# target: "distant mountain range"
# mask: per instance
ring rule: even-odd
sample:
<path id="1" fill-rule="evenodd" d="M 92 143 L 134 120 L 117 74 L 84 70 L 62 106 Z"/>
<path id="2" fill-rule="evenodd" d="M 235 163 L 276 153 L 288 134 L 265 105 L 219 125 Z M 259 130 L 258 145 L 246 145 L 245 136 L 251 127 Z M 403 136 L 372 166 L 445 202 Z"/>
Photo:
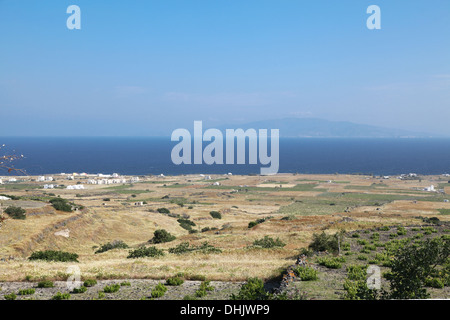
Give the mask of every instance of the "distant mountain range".
<path id="1" fill-rule="evenodd" d="M 381 127 L 354 123 L 343 121 L 331 121 L 314 118 L 287 118 L 280 119 L 257 121 L 245 124 L 225 126 L 220 127 L 221 131 L 227 128 L 238 128 L 247 129 L 251 128 L 258 129 L 280 129 L 280 137 L 293 137 L 316 138 L 419 138 L 444 137 L 442 136 L 433 134 Z"/>

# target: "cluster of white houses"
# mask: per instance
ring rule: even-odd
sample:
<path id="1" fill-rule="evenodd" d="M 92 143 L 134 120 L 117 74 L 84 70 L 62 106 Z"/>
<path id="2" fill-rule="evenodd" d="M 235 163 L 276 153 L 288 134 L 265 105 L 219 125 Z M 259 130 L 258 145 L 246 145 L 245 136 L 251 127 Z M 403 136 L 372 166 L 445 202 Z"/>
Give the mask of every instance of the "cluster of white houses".
<path id="1" fill-rule="evenodd" d="M 132 177 L 129 179 L 122 178 L 108 179 L 90 179 L 86 182 L 89 184 L 105 185 L 114 184 L 118 184 L 135 183 L 140 181 L 139 177 Z"/>

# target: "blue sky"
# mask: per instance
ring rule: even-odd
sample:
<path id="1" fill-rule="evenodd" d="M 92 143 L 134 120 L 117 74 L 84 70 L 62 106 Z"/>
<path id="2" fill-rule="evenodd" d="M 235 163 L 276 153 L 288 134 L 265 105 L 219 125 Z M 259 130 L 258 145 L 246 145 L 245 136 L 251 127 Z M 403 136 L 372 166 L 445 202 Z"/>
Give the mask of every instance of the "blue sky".
<path id="1" fill-rule="evenodd" d="M 179 127 L 191 128 L 194 120 L 202 120 L 209 126 L 288 117 L 315 117 L 450 135 L 450 1 L 318 0 L 226 0 L 72 1 L 40 1 L 0 0 L 0 136 L 93 135 L 151 135 L 166 134 Z M 66 28 L 67 6 L 75 4 L 81 8 L 81 30 L 70 30 Z M 373 3 L 381 8 L 381 30 L 367 30 L 367 7 Z"/>

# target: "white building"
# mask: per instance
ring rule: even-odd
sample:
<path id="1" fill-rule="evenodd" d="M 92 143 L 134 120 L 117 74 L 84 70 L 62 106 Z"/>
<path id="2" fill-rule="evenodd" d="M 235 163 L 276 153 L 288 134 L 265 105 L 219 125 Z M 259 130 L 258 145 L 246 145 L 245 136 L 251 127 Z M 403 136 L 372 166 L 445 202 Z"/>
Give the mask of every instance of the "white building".
<path id="1" fill-rule="evenodd" d="M 85 186 L 81 184 L 79 185 L 73 185 L 67 186 L 67 189 L 71 190 L 75 190 L 86 189 L 83 187 Z"/>
<path id="2" fill-rule="evenodd" d="M 0 184 L 3 184 L 3 182 L 1 178 L 0 180 Z"/>
<path id="3" fill-rule="evenodd" d="M 74 176 L 73 175 L 71 176 L 70 174 L 68 177 L 67 175 L 67 180 L 74 180 Z"/>
<path id="4" fill-rule="evenodd" d="M 17 179 L 15 178 L 11 178 L 7 181 L 12 182 L 17 182 Z"/>
<path id="5" fill-rule="evenodd" d="M 36 180 L 37 182 L 41 182 L 45 181 L 45 177 L 43 176 L 39 176 Z"/>
<path id="6" fill-rule="evenodd" d="M 432 192 L 436 191 L 434 185 L 432 185 L 429 187 L 424 188 L 424 191 Z"/>
<path id="7" fill-rule="evenodd" d="M 131 177 L 130 181 L 131 183 L 138 182 L 139 182 L 139 177 Z"/>
<path id="8" fill-rule="evenodd" d="M 54 178 L 52 177 L 45 177 L 45 181 L 54 181 Z"/>

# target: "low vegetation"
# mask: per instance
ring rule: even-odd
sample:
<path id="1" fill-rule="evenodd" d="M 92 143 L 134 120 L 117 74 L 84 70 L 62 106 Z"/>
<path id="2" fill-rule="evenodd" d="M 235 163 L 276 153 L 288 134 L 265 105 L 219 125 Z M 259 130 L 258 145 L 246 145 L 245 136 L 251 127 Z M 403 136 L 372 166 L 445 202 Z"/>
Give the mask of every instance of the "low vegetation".
<path id="1" fill-rule="evenodd" d="M 43 260 L 47 261 L 66 262 L 78 262 L 78 254 L 60 251 L 47 250 L 45 251 L 41 251 L 33 252 L 31 255 L 28 259 L 31 260 Z"/>

